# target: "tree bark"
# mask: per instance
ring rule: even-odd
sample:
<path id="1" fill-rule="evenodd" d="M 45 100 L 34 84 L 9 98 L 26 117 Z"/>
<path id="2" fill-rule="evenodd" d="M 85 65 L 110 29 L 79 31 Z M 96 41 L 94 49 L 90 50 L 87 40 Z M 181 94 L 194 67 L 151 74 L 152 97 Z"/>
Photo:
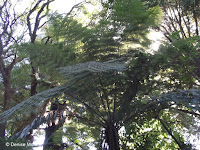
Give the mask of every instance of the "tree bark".
<path id="1" fill-rule="evenodd" d="M 44 143 L 43 150 L 48 150 L 49 148 L 53 148 L 54 146 L 52 136 L 54 132 L 55 134 L 56 129 L 57 131 L 57 127 L 54 122 L 53 124 L 52 122 L 52 125 L 45 128 L 45 138 Z"/>
<path id="2" fill-rule="evenodd" d="M 6 122 L 5 123 L 1 123 L 0 126 L 0 137 L 4 137 L 5 136 Z"/>
<path id="3" fill-rule="evenodd" d="M 37 81 L 36 74 L 38 73 L 38 69 L 36 69 L 32 64 L 32 70 L 31 81 L 31 85 L 30 96 L 34 96 L 33 95 L 37 94 L 37 86 L 38 82 Z"/>
<path id="4" fill-rule="evenodd" d="M 9 74 L 8 73 L 8 77 L 5 81 L 4 79 L 4 89 L 5 87 L 4 94 L 3 107 L 3 111 L 7 111 L 5 110 L 9 109 L 10 104 L 13 96 L 14 94 L 14 92 L 11 87 L 10 80 L 11 80 L 9 76 L 11 75 Z M 5 131 L 7 122 L 6 124 L 6 122 L 1 124 L 0 125 L 0 137 L 4 137 L 5 135 Z"/>
<path id="5" fill-rule="evenodd" d="M 118 131 L 114 125 L 114 123 L 110 123 L 106 128 L 105 135 L 106 133 L 106 143 L 108 144 L 109 148 L 109 150 L 120 150 L 119 143 L 119 138 Z"/>
<path id="6" fill-rule="evenodd" d="M 45 138 L 44 143 L 43 150 L 54 149 L 60 149 L 64 146 L 63 143 L 55 144 L 53 141 L 52 137 L 55 132 L 61 127 L 62 127 L 65 122 L 66 117 L 63 116 L 63 112 L 65 111 L 65 104 L 60 104 L 57 100 L 55 103 L 51 103 L 50 113 L 49 111 L 50 115 L 51 113 L 49 120 L 51 120 L 51 123 L 48 124 L 48 127 L 45 128 Z M 56 120 L 58 121 L 56 124 Z"/>
<path id="7" fill-rule="evenodd" d="M 11 86 L 11 71 L 15 63 L 15 60 L 13 60 L 13 61 L 9 66 L 5 67 L 5 65 L 3 61 L 3 59 L 0 55 L 0 71 L 2 74 L 3 80 L 4 90 L 4 94 L 3 107 L 2 111 L 4 111 L 8 109 L 9 109 L 9 107 L 11 103 L 12 97 L 13 97 L 15 92 L 14 91 Z M 5 136 L 6 122 L 0 124 L 0 137 L 4 137 Z"/>

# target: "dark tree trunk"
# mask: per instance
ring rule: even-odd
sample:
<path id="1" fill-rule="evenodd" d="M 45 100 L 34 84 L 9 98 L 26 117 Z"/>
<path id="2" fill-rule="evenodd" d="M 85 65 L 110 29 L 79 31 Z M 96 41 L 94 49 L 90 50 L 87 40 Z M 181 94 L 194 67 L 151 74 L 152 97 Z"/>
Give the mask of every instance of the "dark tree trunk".
<path id="1" fill-rule="evenodd" d="M 45 138 L 44 143 L 45 143 L 43 147 L 43 150 L 48 150 L 49 148 L 53 148 L 53 146 L 54 146 L 52 137 L 53 133 L 57 130 L 57 127 L 56 126 L 53 122 L 52 125 L 47 127 L 45 130 Z"/>
<path id="2" fill-rule="evenodd" d="M 47 150 L 51 148 L 52 149 L 62 149 L 66 146 L 68 146 L 62 143 L 62 142 L 58 144 L 53 143 L 52 137 L 55 132 L 64 124 L 66 117 L 63 116 L 63 111 L 64 113 L 66 104 L 61 104 L 57 101 L 53 103 L 51 103 L 50 111 L 49 114 L 51 114 L 49 120 L 51 120 L 51 123 L 48 124 L 48 127 L 46 127 L 45 132 L 45 138 L 44 143 L 43 150 Z M 55 123 L 56 119 L 59 122 Z"/>
<path id="3" fill-rule="evenodd" d="M 38 72 L 38 70 L 33 66 L 32 65 L 32 69 L 31 82 L 31 87 L 30 96 L 32 96 L 36 94 L 37 94 L 37 83 L 38 85 L 36 75 Z"/>
<path id="4" fill-rule="evenodd" d="M 11 92 L 12 94 L 11 90 L 12 91 L 10 86 L 10 82 L 9 79 L 5 81 L 4 82 L 4 88 L 5 86 L 4 94 L 3 109 L 3 111 L 7 110 L 9 108 L 11 100 L 12 95 Z M 4 137 L 5 136 L 6 124 L 8 123 L 5 122 L 1 124 L 0 125 L 0 137 Z"/>
<path id="5" fill-rule="evenodd" d="M 5 135 L 6 123 L 1 123 L 0 126 L 0 137 L 4 137 Z"/>
<path id="6" fill-rule="evenodd" d="M 8 68 L 3 69 L 5 70 L 5 75 L 7 76 L 3 76 L 3 80 L 4 80 L 3 82 L 5 90 L 4 91 L 4 100 L 3 111 L 7 110 L 9 108 L 10 104 L 15 92 L 14 91 L 11 87 L 11 70 L 12 69 Z"/>
<path id="7" fill-rule="evenodd" d="M 106 128 L 105 132 L 106 136 L 106 142 L 108 145 L 109 146 L 109 150 L 120 150 L 119 143 L 119 138 L 118 131 L 114 125 L 114 123 L 110 123 Z"/>
<path id="8" fill-rule="evenodd" d="M 5 68 L 4 64 L 1 64 L 0 66 L 4 66 L 4 67 L 0 69 L 1 72 L 3 77 L 4 91 L 3 109 L 1 110 L 6 111 L 8 109 L 9 109 L 11 102 L 12 98 L 14 95 L 14 91 L 11 87 L 11 73 L 12 67 Z M 1 123 L 0 126 L 0 137 L 4 137 L 5 135 L 6 124 L 8 123 L 5 122 L 3 123 Z M 1 63 L 3 62 L 2 60 Z"/>
<path id="9" fill-rule="evenodd" d="M 45 138 L 44 143 L 43 150 L 47 150 L 51 149 L 56 150 L 60 150 L 65 149 L 63 148 L 69 146 L 63 143 L 56 144 L 54 143 L 52 138 L 54 133 L 59 129 L 59 127 L 63 126 L 63 124 L 59 125 L 61 124 L 57 124 L 57 125 L 54 123 L 52 123 L 52 125 L 47 127 L 45 130 Z"/>

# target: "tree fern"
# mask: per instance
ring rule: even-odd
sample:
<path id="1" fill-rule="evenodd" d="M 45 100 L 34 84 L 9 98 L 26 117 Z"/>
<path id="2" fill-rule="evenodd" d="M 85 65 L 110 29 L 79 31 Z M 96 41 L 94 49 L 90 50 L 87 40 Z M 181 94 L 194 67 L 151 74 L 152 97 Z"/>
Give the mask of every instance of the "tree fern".
<path id="1" fill-rule="evenodd" d="M 23 118 L 23 115 L 27 115 L 39 108 L 43 106 L 44 102 L 55 97 L 61 96 L 65 99 L 69 100 L 69 103 L 74 104 L 73 106 L 77 113 L 75 117 L 83 122 L 83 123 L 98 127 L 101 131 L 102 127 L 105 131 L 103 136 L 106 143 L 114 135 L 113 131 L 117 133 L 120 127 L 128 124 L 147 112 L 154 114 L 158 111 L 171 107 L 171 106 L 191 109 L 195 113 L 200 110 L 199 108 L 200 96 L 200 90 L 196 89 L 185 90 L 181 90 L 174 92 L 170 92 L 166 94 L 163 94 L 159 97 L 153 97 L 142 101 L 137 99 L 134 94 L 132 95 L 133 86 L 135 86 L 135 80 L 124 80 L 125 76 L 124 72 L 128 68 L 123 60 L 119 59 L 105 62 L 91 62 L 76 64 L 71 66 L 60 68 L 61 75 L 66 78 L 66 82 L 64 85 L 47 90 L 37 94 L 22 102 L 10 109 L 0 114 L 0 122 L 12 119 Z M 29 128 L 33 126 L 27 126 L 27 131 Z M 127 93 L 131 99 L 127 98 Z M 24 133 L 27 132 L 25 128 Z M 111 131 L 112 134 L 108 136 Z"/>
<path id="2" fill-rule="evenodd" d="M 103 62 L 92 62 L 82 63 L 66 67 L 60 68 L 61 75 L 62 73 L 66 78 L 70 76 L 70 82 L 68 81 L 66 85 L 50 89 L 37 94 L 24 101 L 20 103 L 8 110 L 0 114 L 0 122 L 5 122 L 3 121 L 9 120 L 9 118 L 17 117 L 18 112 L 19 113 L 26 114 L 26 115 L 32 113 L 30 112 L 36 111 L 33 109 L 42 107 L 42 106 L 45 101 L 58 96 L 62 94 L 63 92 L 67 93 L 72 87 L 74 85 L 70 84 L 73 83 L 78 79 L 77 75 L 80 74 L 84 74 L 84 71 L 86 74 L 90 73 L 94 73 L 114 71 L 121 71 L 126 69 L 126 66 L 124 62 L 120 62 L 119 60 Z M 80 80 L 81 76 L 79 76 Z"/>

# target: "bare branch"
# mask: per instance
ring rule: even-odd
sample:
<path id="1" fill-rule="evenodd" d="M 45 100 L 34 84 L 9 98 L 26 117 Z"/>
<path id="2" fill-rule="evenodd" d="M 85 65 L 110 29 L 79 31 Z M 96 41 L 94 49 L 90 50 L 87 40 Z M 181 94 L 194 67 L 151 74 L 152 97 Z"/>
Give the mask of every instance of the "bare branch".
<path id="1" fill-rule="evenodd" d="M 7 68 L 11 70 L 14 66 L 14 65 L 23 60 L 23 58 L 17 57 L 15 53 L 15 58 L 14 59 L 11 63 Z"/>
<path id="2" fill-rule="evenodd" d="M 37 28 L 40 29 L 49 21 L 45 21 L 42 25 Z"/>
<path id="3" fill-rule="evenodd" d="M 36 11 L 42 1 L 45 1 L 43 0 L 38 0 L 38 1 L 34 6 L 29 12 L 26 19 L 27 19 L 27 24 L 29 32 L 30 38 L 31 36 L 31 40 L 32 44 L 34 42 L 36 37 L 36 33 L 39 28 L 39 26 L 41 19 L 45 17 L 46 15 L 46 14 L 42 16 L 40 16 L 42 12 L 43 12 L 45 7 L 47 7 L 47 9 L 48 9 L 49 4 L 55 0 L 47 0 L 47 2 L 42 4 L 42 5 L 37 14 L 35 19 L 34 28 L 32 32 L 31 24 L 31 20 L 30 16 Z"/>
<path id="4" fill-rule="evenodd" d="M 197 10 L 193 9 L 193 17 L 195 21 L 195 29 L 196 27 L 195 31 L 197 36 L 199 35 L 198 23 L 196 11 Z"/>
<path id="5" fill-rule="evenodd" d="M 2 14 L 2 10 L 6 5 L 8 1 L 9 0 L 5 0 L 2 6 L 0 6 L 0 17 Z"/>
<path id="6" fill-rule="evenodd" d="M 43 12 L 45 7 L 47 7 L 48 10 L 48 5 L 55 0 L 48 0 L 47 2 L 43 4 L 38 12 L 36 17 L 35 20 L 34 30 L 33 31 L 32 35 L 31 39 L 32 37 L 31 41 L 34 41 L 36 37 L 36 33 L 39 28 L 39 26 L 41 19 L 45 17 L 46 15 L 47 14 L 40 16 L 42 12 Z"/>
<path id="7" fill-rule="evenodd" d="M 67 14 L 68 17 L 76 7 L 77 8 L 84 3 L 91 3 L 89 2 L 88 2 L 85 0 L 81 2 L 74 5 L 71 9 Z"/>

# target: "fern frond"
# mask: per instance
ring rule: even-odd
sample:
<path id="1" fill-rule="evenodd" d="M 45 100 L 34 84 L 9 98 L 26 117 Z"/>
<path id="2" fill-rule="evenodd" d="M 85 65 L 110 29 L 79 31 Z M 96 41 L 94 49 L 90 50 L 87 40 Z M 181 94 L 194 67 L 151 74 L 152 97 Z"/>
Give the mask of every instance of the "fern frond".
<path id="1" fill-rule="evenodd" d="M 0 123 L 8 120 L 11 118 L 17 117 L 18 114 L 29 114 L 35 110 L 37 108 L 41 108 L 45 101 L 61 95 L 61 93 L 65 92 L 66 94 L 70 92 L 70 90 L 73 90 L 75 85 L 74 83 L 80 83 L 80 80 L 82 80 L 82 83 L 87 81 L 82 77 L 84 77 L 91 73 L 97 73 L 117 71 L 122 71 L 126 69 L 126 66 L 124 62 L 119 62 L 119 60 L 112 60 L 114 61 L 100 62 L 91 62 L 76 64 L 71 66 L 60 68 L 60 70 L 61 74 L 65 77 L 69 77 L 70 79 L 66 84 L 65 86 L 57 87 L 44 91 L 35 95 L 4 112 L 0 114 Z"/>
<path id="2" fill-rule="evenodd" d="M 159 98 L 161 102 L 162 101 L 171 101 L 172 103 L 173 104 L 177 106 L 184 106 L 188 108 L 190 108 L 196 111 L 200 111 L 200 90 L 198 89 L 190 89 L 186 90 L 179 90 L 175 92 L 170 92 L 166 94 L 164 94 Z"/>
<path id="3" fill-rule="evenodd" d="M 174 107 L 182 107 L 186 108 L 191 109 L 195 112 L 197 112 L 200 116 L 200 90 L 198 89 L 190 89 L 186 90 L 180 90 L 173 92 L 169 92 L 165 94 L 163 94 L 159 97 L 154 97 L 148 100 L 147 99 L 145 104 L 139 104 L 139 107 L 138 107 L 131 106 L 135 108 L 131 113 L 131 115 L 126 118 L 125 117 L 124 123 L 127 124 L 131 122 L 134 118 L 143 113 L 152 110 L 160 110 L 169 108 L 173 106 Z M 135 101 L 134 103 L 136 103 Z M 137 104 L 135 105 L 137 106 Z"/>
<path id="4" fill-rule="evenodd" d="M 39 107 L 39 108 L 43 106 L 43 104 L 45 101 L 57 96 L 58 96 L 68 87 L 64 86 L 66 87 L 56 87 L 42 92 L 37 94 L 22 102 L 13 107 L 6 111 L 0 114 L 0 122 L 4 122 L 8 120 L 10 118 L 16 117 L 18 113 L 25 114 L 27 115 L 28 114 L 35 111 L 35 109 Z"/>
<path id="5" fill-rule="evenodd" d="M 81 63 L 73 65 L 66 67 L 59 68 L 61 73 L 64 77 L 73 76 L 81 73 L 99 73 L 103 72 L 118 71 L 124 71 L 126 68 L 126 64 L 122 60 L 124 59 L 119 59 L 110 61 L 102 62 L 98 62 L 92 61 L 84 63 Z"/>

